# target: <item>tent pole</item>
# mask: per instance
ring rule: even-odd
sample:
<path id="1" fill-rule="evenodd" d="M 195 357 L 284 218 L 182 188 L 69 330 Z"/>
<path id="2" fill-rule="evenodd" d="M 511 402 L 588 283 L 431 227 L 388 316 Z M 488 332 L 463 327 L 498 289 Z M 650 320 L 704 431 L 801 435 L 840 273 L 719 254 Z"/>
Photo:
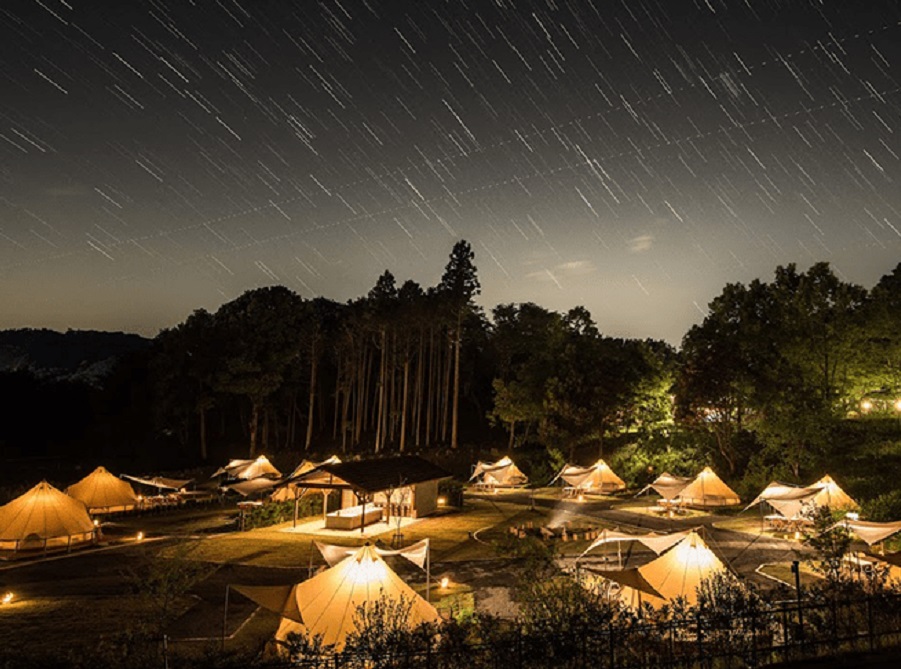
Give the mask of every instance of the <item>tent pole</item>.
<path id="1" fill-rule="evenodd" d="M 298 517 L 299 497 L 299 488 L 295 485 L 294 502 L 294 506 L 293 523 L 292 527 L 296 529 Z"/>
<path id="2" fill-rule="evenodd" d="M 431 544 L 427 543 L 426 548 L 426 562 L 427 584 L 426 592 L 427 594 L 427 602 L 430 603 L 431 599 L 430 571 L 430 545 Z"/>
<path id="3" fill-rule="evenodd" d="M 228 583 L 226 587 L 224 604 L 223 619 L 222 636 L 221 649 L 224 653 L 226 640 L 227 630 L 227 620 L 229 600 L 229 594 L 230 586 Z"/>
<path id="4" fill-rule="evenodd" d="M 365 535 L 365 520 L 366 502 L 366 498 L 364 495 L 361 499 L 361 511 L 360 522 L 361 526 L 360 528 L 361 536 Z"/>

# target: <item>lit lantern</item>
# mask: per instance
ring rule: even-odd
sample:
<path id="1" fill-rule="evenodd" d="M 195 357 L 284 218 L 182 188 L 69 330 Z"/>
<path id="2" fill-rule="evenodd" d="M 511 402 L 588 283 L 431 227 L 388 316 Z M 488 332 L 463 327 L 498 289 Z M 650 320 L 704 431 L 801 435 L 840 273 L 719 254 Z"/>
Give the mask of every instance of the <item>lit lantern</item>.
<path id="1" fill-rule="evenodd" d="M 443 577 L 440 582 L 440 585 L 441 589 L 447 589 L 449 585 L 449 578 L 447 577 Z"/>
<path id="2" fill-rule="evenodd" d="M 442 496 L 437 498 L 437 503 L 439 507 L 444 506 L 446 505 L 447 501 L 445 497 Z"/>
<path id="3" fill-rule="evenodd" d="M 13 592 L 5 592 L 0 600 L 3 605 L 10 604 L 13 600 L 15 596 Z"/>
<path id="4" fill-rule="evenodd" d="M 140 542 L 141 541 L 144 539 L 144 533 L 141 531 L 140 531 L 137 533 L 136 540 Z"/>
<path id="5" fill-rule="evenodd" d="M 861 400 L 860 407 L 865 414 L 873 409 L 873 405 L 872 401 L 868 399 Z"/>

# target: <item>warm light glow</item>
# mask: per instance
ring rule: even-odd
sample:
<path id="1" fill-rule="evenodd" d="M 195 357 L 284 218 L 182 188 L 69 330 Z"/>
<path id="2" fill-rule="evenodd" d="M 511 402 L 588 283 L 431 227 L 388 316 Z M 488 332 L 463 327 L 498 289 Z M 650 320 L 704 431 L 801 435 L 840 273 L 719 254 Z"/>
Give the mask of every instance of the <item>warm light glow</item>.
<path id="1" fill-rule="evenodd" d="M 860 407 L 863 412 L 867 412 L 871 411 L 873 407 L 873 403 L 868 398 L 860 402 Z"/>
<path id="2" fill-rule="evenodd" d="M 583 494 L 579 494 L 578 496 L 578 500 L 579 502 L 583 502 L 584 500 L 584 496 Z"/>
<path id="3" fill-rule="evenodd" d="M 99 527 L 100 524 L 99 519 L 95 519 L 97 518 L 93 519 L 93 523 L 94 527 Z"/>
<path id="4" fill-rule="evenodd" d="M 801 538 L 801 533 L 798 531 L 796 531 L 794 535 L 794 539 L 798 542 Z"/>
<path id="5" fill-rule="evenodd" d="M 443 589 L 447 589 L 449 585 L 449 578 L 447 577 L 443 577 L 440 582 L 440 587 Z"/>
<path id="6" fill-rule="evenodd" d="M 689 568 L 694 568 L 703 569 L 711 567 L 717 560 L 714 554 L 704 545 L 700 542 L 698 537 L 689 537 L 679 543 L 674 553 L 678 563 Z"/>
<path id="7" fill-rule="evenodd" d="M 144 533 L 141 531 L 142 532 L 138 532 L 136 538 L 137 541 L 142 541 L 144 538 Z"/>
<path id="8" fill-rule="evenodd" d="M 438 497 L 437 502 L 438 506 L 445 506 L 447 502 L 446 498 L 442 496 L 443 497 Z"/>
<path id="9" fill-rule="evenodd" d="M 893 405 L 895 410 L 899 412 L 901 412 L 901 398 L 897 398 L 899 399 L 896 399 Z"/>
<path id="10" fill-rule="evenodd" d="M 349 576 L 352 581 L 357 584 L 364 584 L 381 582 L 387 577 L 386 565 L 382 560 L 374 559 L 370 557 L 364 557 L 351 567 Z"/>
<path id="11" fill-rule="evenodd" d="M 2 599 L 0 599 L 0 603 L 5 604 L 3 605 L 8 604 L 12 602 L 15 596 L 14 593 L 10 592 L 6 592 L 2 597 Z"/>
<path id="12" fill-rule="evenodd" d="M 850 520 L 855 521 L 859 519 L 859 514 L 856 512 L 847 512 L 846 517 Z"/>

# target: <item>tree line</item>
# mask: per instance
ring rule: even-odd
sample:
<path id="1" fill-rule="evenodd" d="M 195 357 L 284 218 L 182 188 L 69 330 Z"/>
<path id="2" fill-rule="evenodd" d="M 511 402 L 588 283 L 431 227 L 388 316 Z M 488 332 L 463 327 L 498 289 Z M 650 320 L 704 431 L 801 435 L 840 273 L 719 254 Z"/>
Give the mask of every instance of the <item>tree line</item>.
<path id="1" fill-rule="evenodd" d="M 729 284 L 710 304 L 706 318 L 687 332 L 679 350 L 662 341 L 606 337 L 583 306 L 559 314 L 531 303 L 497 305 L 487 314 L 473 302 L 480 288 L 471 245 L 462 240 L 454 246 L 439 284 L 425 288 L 411 280 L 399 282 L 386 270 L 366 296 L 343 304 L 322 298 L 306 300 L 279 286 L 251 290 L 211 314 L 199 309 L 178 326 L 161 332 L 154 343 L 153 368 L 158 390 L 158 418 L 181 443 L 207 458 L 211 419 L 217 424 L 216 439 L 243 434 L 249 455 L 268 450 L 335 450 L 365 453 L 459 446 L 461 432 L 467 443 L 495 442 L 510 449 L 536 443 L 553 448 L 561 458 L 610 453 L 623 443 L 666 438 L 692 444 L 733 478 L 750 465 L 798 479 L 825 453 L 849 419 L 901 414 L 901 264 L 869 290 L 841 279 L 825 262 L 801 271 L 794 265 L 776 268 L 773 280 Z"/>
<path id="2" fill-rule="evenodd" d="M 889 480 L 887 463 L 901 462 L 901 263 L 869 290 L 842 279 L 824 262 L 801 272 L 794 264 L 777 268 L 772 279 L 730 284 L 711 302 L 705 319 L 687 332 L 678 349 L 662 341 L 605 336 L 586 308 L 575 307 L 562 314 L 531 303 L 500 304 L 486 312 L 474 302 L 480 288 L 474 253 L 466 240 L 454 245 L 438 284 L 426 287 L 385 270 L 365 296 L 342 303 L 323 298 L 304 299 L 281 285 L 252 289 L 214 311 L 197 310 L 176 326 L 159 332 L 147 349 L 131 353 L 105 382 L 109 387 L 85 396 L 68 380 L 64 410 L 86 407 L 73 421 L 57 422 L 45 440 L 77 444 L 61 449 L 96 457 L 119 450 L 124 457 L 156 454 L 161 461 L 179 454 L 181 464 L 262 453 L 361 454 L 410 451 L 451 453 L 466 449 L 518 450 L 528 469 L 549 471 L 566 460 L 612 459 L 635 482 L 666 467 L 688 475 L 701 464 L 713 464 L 729 478 L 805 480 L 842 454 Z M 14 402 L 46 405 L 57 387 L 20 370 L 0 375 L 0 382 Z M 12 420 L 0 435 L 0 449 L 25 442 L 25 432 Z M 41 425 L 31 422 L 27 440 L 33 443 Z M 63 435 L 67 425 L 77 426 L 77 435 Z"/>

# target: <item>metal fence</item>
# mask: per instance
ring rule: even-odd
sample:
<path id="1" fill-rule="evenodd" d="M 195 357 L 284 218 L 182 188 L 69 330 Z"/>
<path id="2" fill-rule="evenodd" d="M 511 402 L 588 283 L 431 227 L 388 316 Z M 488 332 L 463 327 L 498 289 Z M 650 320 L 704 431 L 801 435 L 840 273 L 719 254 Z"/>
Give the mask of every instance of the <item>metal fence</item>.
<path id="1" fill-rule="evenodd" d="M 571 669 L 741 669 L 759 667 L 778 662 L 835 655 L 848 652 L 865 652 L 901 643 L 901 595 L 886 594 L 850 601 L 782 602 L 750 614 L 733 615 L 722 611 L 699 613 L 696 609 L 664 621 L 633 620 L 606 623 L 555 634 L 526 634 L 519 628 L 495 631 L 490 642 L 476 643 L 453 639 L 453 633 L 423 639 L 414 648 L 398 653 L 340 653 L 276 663 L 271 667 L 302 667 L 306 669 Z"/>

